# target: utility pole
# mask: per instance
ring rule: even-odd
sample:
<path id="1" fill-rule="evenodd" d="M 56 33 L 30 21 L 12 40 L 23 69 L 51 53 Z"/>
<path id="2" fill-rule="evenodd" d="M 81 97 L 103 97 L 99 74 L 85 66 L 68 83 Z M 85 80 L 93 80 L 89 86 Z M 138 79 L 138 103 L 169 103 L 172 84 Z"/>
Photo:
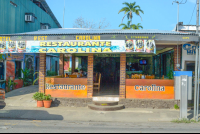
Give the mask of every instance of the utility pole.
<path id="1" fill-rule="evenodd" d="M 199 68 L 200 66 L 199 57 L 200 59 L 199 55 L 200 57 L 199 40 L 196 44 L 196 55 L 195 70 L 195 82 L 194 97 L 194 118 L 197 122 L 198 121 L 199 101 L 199 70 L 200 72 Z M 199 34 L 199 30 L 198 32 L 199 28 L 199 0 L 197 0 L 197 12 L 196 27 L 196 34 Z"/>
<path id="2" fill-rule="evenodd" d="M 199 41 L 198 39 L 197 47 L 197 51 L 199 51 L 198 55 L 199 53 L 199 57 L 197 63 L 198 64 L 199 62 L 198 71 L 198 80 L 197 81 L 198 87 L 196 91 L 196 105 L 194 106 L 196 106 L 195 110 L 196 108 L 196 118 L 195 116 L 196 121 L 198 121 L 199 107 L 199 85 L 200 71 L 200 61 L 199 63 L 200 57 L 200 52 L 199 45 Z M 196 30 L 196 34 L 199 34 L 199 30 L 198 32 L 199 28 L 199 0 L 197 0 L 197 19 Z"/>
<path id="3" fill-rule="evenodd" d="M 178 9 L 177 14 L 177 30 L 176 30 L 178 33 L 179 29 L 179 24 L 178 26 L 179 20 L 179 3 L 180 5 L 179 1 L 173 1 L 172 6 L 173 4 L 173 3 L 177 3 L 178 4 L 178 8 L 177 11 Z"/>
<path id="4" fill-rule="evenodd" d="M 65 12 L 65 0 L 64 1 L 64 6 L 63 19 L 63 27 L 64 29 L 64 24 Z"/>

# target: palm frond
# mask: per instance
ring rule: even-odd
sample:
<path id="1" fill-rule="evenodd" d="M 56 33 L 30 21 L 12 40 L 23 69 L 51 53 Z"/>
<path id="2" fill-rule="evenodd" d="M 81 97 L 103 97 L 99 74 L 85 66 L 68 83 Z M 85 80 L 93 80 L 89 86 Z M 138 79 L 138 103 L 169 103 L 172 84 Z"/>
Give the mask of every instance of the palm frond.
<path id="1" fill-rule="evenodd" d="M 130 4 L 133 8 L 136 4 L 136 2 L 132 3 Z"/>
<path id="2" fill-rule="evenodd" d="M 123 23 L 119 25 L 119 27 L 127 25 Z"/>
<path id="3" fill-rule="evenodd" d="M 32 75 L 34 76 L 40 72 L 36 72 Z"/>
<path id="4" fill-rule="evenodd" d="M 128 7 L 130 7 L 130 4 L 127 2 L 123 2 L 125 3 L 121 3 L 127 6 Z"/>
<path id="5" fill-rule="evenodd" d="M 40 80 L 39 79 L 39 77 L 37 78 L 33 81 L 33 85 L 35 85 L 36 81 Z"/>
<path id="6" fill-rule="evenodd" d="M 136 12 L 136 9 L 135 8 L 131 8 L 132 13 L 133 12 Z"/>
<path id="7" fill-rule="evenodd" d="M 128 12 L 130 9 L 127 7 L 123 7 L 118 13 L 118 14 L 122 12 Z"/>
<path id="8" fill-rule="evenodd" d="M 140 6 L 138 5 L 133 7 L 136 9 L 136 8 L 140 9 Z"/>
<path id="9" fill-rule="evenodd" d="M 130 27 L 131 21 L 128 21 L 127 24 L 128 27 Z"/>
<path id="10" fill-rule="evenodd" d="M 140 9 L 138 9 L 139 11 L 140 12 L 144 14 L 144 11 Z"/>

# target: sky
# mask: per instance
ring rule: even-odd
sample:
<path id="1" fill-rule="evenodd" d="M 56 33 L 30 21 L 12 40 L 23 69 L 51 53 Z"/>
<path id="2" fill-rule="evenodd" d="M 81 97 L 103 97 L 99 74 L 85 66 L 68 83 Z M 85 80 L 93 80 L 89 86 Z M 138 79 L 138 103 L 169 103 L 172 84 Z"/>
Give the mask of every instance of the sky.
<path id="1" fill-rule="evenodd" d="M 65 0 L 65 11 L 64 28 L 73 28 L 74 21 L 78 18 L 81 17 L 87 20 L 92 21 L 97 23 L 104 18 L 107 20 L 105 21 L 111 25 L 107 29 L 122 29 L 118 26 L 121 24 L 124 13 L 118 14 L 119 10 L 125 6 L 121 3 L 127 2 L 131 3 L 132 2 L 136 2 L 137 6 L 138 4 L 145 13 L 141 15 L 142 17 L 142 21 L 139 16 L 133 15 L 133 24 L 141 23 L 144 29 L 150 29 L 169 30 L 173 30 L 177 22 L 177 11 L 178 7 L 176 3 L 172 4 L 173 0 Z M 184 0 L 183 2 L 187 1 L 186 4 L 180 4 L 179 11 L 179 22 L 183 22 L 183 24 L 188 25 L 188 24 L 192 25 L 196 25 L 196 0 Z M 64 4 L 64 0 L 46 0 L 51 9 L 63 28 L 63 18 Z M 127 23 L 127 16 L 122 23 Z M 182 0 L 179 0 L 180 3 Z M 193 13 L 193 18 L 192 16 Z"/>

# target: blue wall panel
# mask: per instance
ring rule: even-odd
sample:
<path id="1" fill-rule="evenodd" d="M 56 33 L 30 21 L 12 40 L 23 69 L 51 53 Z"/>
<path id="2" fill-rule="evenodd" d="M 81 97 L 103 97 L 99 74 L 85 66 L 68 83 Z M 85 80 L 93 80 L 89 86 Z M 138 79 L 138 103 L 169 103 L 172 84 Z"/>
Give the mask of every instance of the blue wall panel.
<path id="1" fill-rule="evenodd" d="M 0 0 L 0 34 L 4 34 L 21 33 L 25 32 L 36 31 L 40 29 L 40 23 L 48 23 L 50 24 L 52 28 L 58 28 L 58 27 L 50 15 L 49 15 L 43 10 L 31 1 L 29 0 L 11 0 L 13 2 L 18 6 L 16 7 L 11 4 L 10 5 L 10 0 L 4 0 Z M 29 23 L 25 22 L 25 13 L 34 13 L 37 18 L 34 23 Z"/>

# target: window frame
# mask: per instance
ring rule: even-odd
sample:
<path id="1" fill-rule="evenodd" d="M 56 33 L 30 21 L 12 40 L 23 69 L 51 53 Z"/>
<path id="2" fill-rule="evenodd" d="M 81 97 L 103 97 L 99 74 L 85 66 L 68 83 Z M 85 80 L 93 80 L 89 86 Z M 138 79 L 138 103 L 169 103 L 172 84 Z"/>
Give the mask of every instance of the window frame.
<path id="1" fill-rule="evenodd" d="M 23 70 L 23 61 L 19 60 L 15 60 L 15 72 L 16 70 L 16 62 L 21 62 L 21 67 Z M 19 78 L 16 78 L 16 71 L 15 73 L 15 80 L 19 80 Z M 24 77 L 22 71 L 21 74 L 21 78 L 23 78 Z"/>

